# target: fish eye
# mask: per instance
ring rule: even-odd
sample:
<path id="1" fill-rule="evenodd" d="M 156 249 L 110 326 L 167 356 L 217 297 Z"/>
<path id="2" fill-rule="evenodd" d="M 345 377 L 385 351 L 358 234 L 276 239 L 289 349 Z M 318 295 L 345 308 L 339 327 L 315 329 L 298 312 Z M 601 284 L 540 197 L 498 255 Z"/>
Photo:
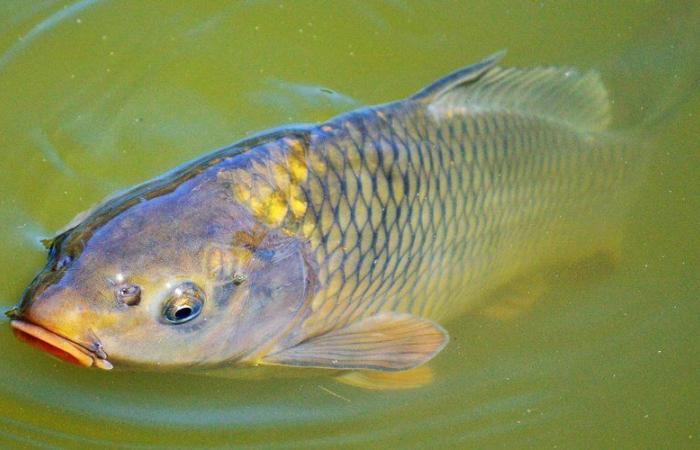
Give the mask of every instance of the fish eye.
<path id="1" fill-rule="evenodd" d="M 205 296 L 203 292 L 198 286 L 191 282 L 187 282 L 176 287 L 164 304 L 162 313 L 165 320 L 170 323 L 175 324 L 179 324 L 187 322 L 197 317 L 201 312 Z"/>
<path id="2" fill-rule="evenodd" d="M 129 306 L 133 306 L 139 304 L 141 299 L 141 290 L 139 286 L 133 285 L 125 285 L 117 287 L 116 292 L 117 297 L 120 301 Z"/>

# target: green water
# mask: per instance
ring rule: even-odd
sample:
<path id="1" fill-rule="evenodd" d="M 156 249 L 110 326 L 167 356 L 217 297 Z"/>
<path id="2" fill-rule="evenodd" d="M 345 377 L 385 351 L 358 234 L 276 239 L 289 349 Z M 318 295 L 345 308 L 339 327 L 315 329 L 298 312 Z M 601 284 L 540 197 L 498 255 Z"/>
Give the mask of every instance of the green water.
<path id="1" fill-rule="evenodd" d="M 694 25 L 689 2 L 600 1 L 596 2 L 469 1 L 413 2 L 301 2 L 49 1 L 1 0 L 0 9 L 0 308 L 9 308 L 44 262 L 45 253 L 38 241 L 111 192 L 137 183 L 247 134 L 286 123 L 315 122 L 356 107 L 405 97 L 439 76 L 504 47 L 509 51 L 505 64 L 529 66 L 541 63 L 601 68 L 622 112 L 628 99 L 664 94 L 666 82 L 693 65 L 671 41 L 677 29 Z M 453 341 L 435 361 L 436 382 L 413 392 L 368 392 L 317 376 L 255 380 L 231 380 L 190 375 L 90 371 L 55 361 L 15 340 L 5 320 L 0 325 L 0 448 L 101 447 L 376 448 L 695 448 L 700 440 L 699 264 L 700 188 L 699 96 L 675 106 L 674 117 L 661 127 L 648 178 L 630 215 L 621 262 L 612 273 L 576 283 L 560 283 L 531 311 L 505 323 L 467 315 L 446 324 Z M 643 77 L 615 70 L 620 59 L 648 63 L 649 53 L 636 47 L 646 41 L 657 42 L 654 71 Z"/>

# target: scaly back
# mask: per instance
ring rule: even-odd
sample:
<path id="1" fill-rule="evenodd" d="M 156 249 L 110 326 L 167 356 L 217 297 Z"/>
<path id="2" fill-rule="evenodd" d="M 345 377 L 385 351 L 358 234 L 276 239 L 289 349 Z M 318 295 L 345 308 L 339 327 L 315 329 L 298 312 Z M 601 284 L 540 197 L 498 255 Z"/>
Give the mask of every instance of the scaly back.
<path id="1" fill-rule="evenodd" d="M 504 69 L 495 66 L 500 54 L 436 82 L 405 101 L 357 111 L 333 119 L 310 133 L 309 180 L 303 187 L 309 203 L 303 233 L 312 241 L 320 271 L 321 291 L 314 302 L 317 329 L 332 328 L 384 310 L 402 311 L 438 319 L 471 303 L 497 283 L 538 262 L 536 245 L 549 241 L 542 253 L 549 254 L 566 243 L 550 234 L 566 233 L 565 241 L 582 239 L 585 234 L 571 221 L 605 213 L 602 196 L 621 182 L 619 155 L 602 136 L 610 120 L 607 93 L 597 73 L 556 68 Z M 599 229 L 595 223 L 588 223 L 590 229 Z"/>

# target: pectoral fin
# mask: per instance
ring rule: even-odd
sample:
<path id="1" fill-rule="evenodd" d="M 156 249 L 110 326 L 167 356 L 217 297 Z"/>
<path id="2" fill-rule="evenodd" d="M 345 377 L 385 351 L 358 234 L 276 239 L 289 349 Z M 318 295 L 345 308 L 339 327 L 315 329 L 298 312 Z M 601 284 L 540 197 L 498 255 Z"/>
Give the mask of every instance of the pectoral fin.
<path id="1" fill-rule="evenodd" d="M 343 373 L 335 378 L 336 381 L 346 384 L 364 389 L 375 390 L 395 390 L 416 389 L 430 384 L 434 378 L 432 369 L 426 366 L 421 366 L 409 370 L 389 372 L 383 371 L 354 371 Z"/>
<path id="2" fill-rule="evenodd" d="M 390 313 L 384 313 L 366 318 L 342 328 L 309 339 L 294 346 L 264 357 L 262 363 L 284 365 L 339 369 L 368 369 L 388 371 L 406 370 L 419 366 L 434 357 L 448 343 L 448 334 L 443 328 L 431 321 L 406 314 Z"/>

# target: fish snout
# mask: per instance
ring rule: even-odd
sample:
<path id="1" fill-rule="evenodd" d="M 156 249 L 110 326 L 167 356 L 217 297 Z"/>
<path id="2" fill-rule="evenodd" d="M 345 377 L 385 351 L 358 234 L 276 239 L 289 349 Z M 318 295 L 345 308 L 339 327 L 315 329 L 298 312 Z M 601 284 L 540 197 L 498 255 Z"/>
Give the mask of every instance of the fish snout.
<path id="1" fill-rule="evenodd" d="M 33 295 L 30 291 L 26 293 L 17 309 L 11 317 L 11 326 L 16 337 L 32 346 L 40 349 L 71 363 L 87 367 L 94 366 L 109 370 L 111 367 L 101 343 L 92 331 L 90 327 L 92 315 L 86 302 L 74 290 L 49 287 L 37 295 Z"/>
<path id="2" fill-rule="evenodd" d="M 84 314 L 85 308 L 77 294 L 74 290 L 67 288 L 58 288 L 53 285 L 39 292 L 27 291 L 21 302 L 17 314 L 17 318 L 43 327 L 56 332 L 60 331 L 71 335 L 78 331 L 81 318 Z"/>

